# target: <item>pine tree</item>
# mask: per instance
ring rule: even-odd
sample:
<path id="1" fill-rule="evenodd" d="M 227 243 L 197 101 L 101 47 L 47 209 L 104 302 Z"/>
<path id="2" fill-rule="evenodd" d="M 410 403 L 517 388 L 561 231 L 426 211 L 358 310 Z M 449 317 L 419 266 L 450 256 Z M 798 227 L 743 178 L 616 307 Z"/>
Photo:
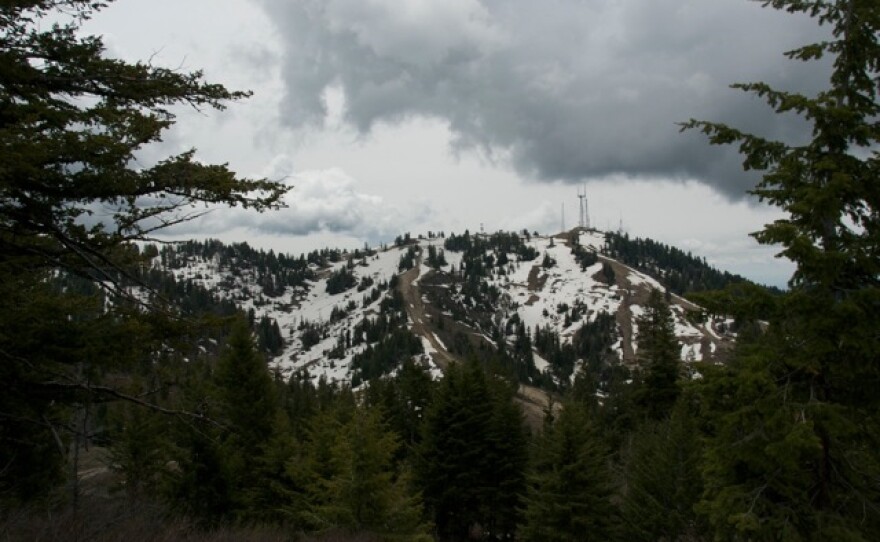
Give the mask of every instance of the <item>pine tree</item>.
<path id="1" fill-rule="evenodd" d="M 125 405 L 111 416 L 118 426 L 114 429 L 111 450 L 112 465 L 125 476 L 124 489 L 127 497 L 132 500 L 146 496 L 152 496 L 158 493 L 161 479 L 165 472 L 168 459 L 167 446 L 167 420 L 159 414 L 131 405 Z"/>
<path id="2" fill-rule="evenodd" d="M 184 103 L 199 108 L 223 109 L 226 102 L 248 96 L 202 80 L 201 72 L 190 73 L 107 58 L 101 38 L 82 36 L 81 24 L 107 3 L 88 0 L 23 0 L 0 5 L 0 148 L 0 225 L 0 293 L 7 308 L 0 323 L 0 366 L 7 400 L 0 400 L 0 492 L 27 499 L 41 496 L 57 481 L 72 415 L 83 411 L 84 405 L 126 397 L 102 377 L 125 370 L 121 365 L 148 357 L 128 355 L 141 348 L 139 335 L 123 340 L 108 330 L 141 325 L 156 334 L 164 333 L 165 345 L 181 332 L 176 324 L 158 322 L 167 312 L 134 310 L 126 288 L 136 278 L 134 270 L 142 258 L 128 243 L 148 237 L 163 227 L 195 218 L 194 205 L 239 205 L 260 210 L 277 207 L 287 188 L 278 183 L 238 178 L 224 166 L 200 164 L 192 151 L 168 158 L 149 168 L 134 159 L 138 151 L 160 140 L 162 132 L 174 124 L 173 106 Z M 118 300 L 109 305 L 72 302 L 70 292 L 45 286 L 64 274 L 79 276 Z M 84 224 L 97 206 L 114 211 L 94 228 Z M 44 324 L 57 320 L 63 322 L 54 330 Z"/>
<path id="3" fill-rule="evenodd" d="M 200 404 L 205 418 L 197 424 L 185 419 L 176 425 L 171 436 L 172 456 L 178 467 L 169 473 L 166 492 L 171 502 L 180 510 L 210 524 L 233 521 L 252 522 L 282 520 L 283 512 L 298 484 L 287 473 L 286 464 L 295 453 L 295 444 L 286 412 L 279 405 L 278 393 L 245 319 L 239 316 L 233 323 L 226 345 L 217 362 L 214 371 L 188 385 L 188 400 Z"/>
<path id="4" fill-rule="evenodd" d="M 606 451 L 598 432 L 589 421 L 587 409 L 579 403 L 565 403 L 555 422 L 545 427 L 544 434 L 537 439 L 533 448 L 533 463 L 519 537 L 526 541 L 610 540 L 615 512 L 611 500 L 612 488 Z"/>
<path id="5" fill-rule="evenodd" d="M 340 530 L 352 533 L 367 533 L 380 536 L 383 540 L 418 541 L 429 541 L 428 528 L 422 517 L 423 512 L 420 500 L 412 491 L 410 478 L 406 471 L 395 472 L 392 461 L 399 443 L 397 436 L 385 428 L 378 412 L 357 407 L 347 422 L 337 427 L 328 450 L 326 470 L 315 477 L 310 490 L 310 516 L 320 531 Z"/>
<path id="6" fill-rule="evenodd" d="M 219 410 L 222 421 L 245 455 L 250 455 L 272 436 L 275 413 L 279 407 L 275 386 L 264 359 L 257 352 L 255 342 L 250 329 L 243 319 L 237 319 L 232 326 L 225 350 L 218 361 L 214 379 Z"/>
<path id="7" fill-rule="evenodd" d="M 431 403 L 434 390 L 434 383 L 427 368 L 408 359 L 401 366 L 394 378 L 373 380 L 368 388 L 367 399 L 371 406 L 380 407 L 391 429 L 401 437 L 403 443 L 402 452 L 407 455 L 413 446 L 417 445 L 421 438 L 421 426 L 426 411 Z"/>
<path id="8" fill-rule="evenodd" d="M 245 321 L 239 318 L 233 323 L 226 347 L 218 362 L 213 381 L 216 391 L 218 418 L 225 428 L 221 436 L 223 460 L 226 464 L 232 496 L 238 516 L 242 518 L 268 515 L 252 500 L 265 501 L 266 485 L 273 481 L 271 477 L 280 475 L 288 458 L 283 456 L 293 450 L 288 436 L 276 432 L 288 430 L 289 426 L 280 408 L 274 383 L 263 358 L 257 352 L 255 340 Z M 275 478 L 274 482 L 281 482 L 281 478 Z"/>
<path id="9" fill-rule="evenodd" d="M 753 194 L 788 213 L 755 235 L 760 243 L 782 245 L 781 254 L 796 263 L 796 270 L 767 332 L 749 345 L 741 344 L 734 364 L 708 388 L 723 395 L 711 398 L 716 416 L 704 468 L 706 488 L 701 506 L 720 538 L 807 540 L 870 540 L 880 528 L 880 463 L 876 452 L 880 434 L 877 413 L 880 408 L 880 334 L 880 218 L 877 185 L 880 104 L 877 99 L 880 58 L 880 8 L 874 0 L 843 0 L 824 2 L 777 0 L 766 3 L 793 13 L 804 13 L 831 27 L 831 39 L 785 53 L 794 60 L 813 61 L 830 55 L 833 60 L 828 88 L 812 96 L 776 90 L 761 82 L 734 86 L 763 98 L 776 112 L 798 114 L 812 126 L 811 139 L 804 144 L 772 141 L 720 124 L 691 120 L 684 128 L 699 128 L 716 144 L 739 143 L 746 168 L 765 172 Z"/>
<path id="10" fill-rule="evenodd" d="M 486 535 L 502 538 L 512 536 L 515 525 L 513 518 L 523 489 L 525 464 L 525 438 L 521 413 L 512 405 L 510 391 L 491 382 L 476 361 L 472 360 L 463 366 L 451 365 L 438 386 L 432 403 L 425 415 L 422 440 L 418 448 L 417 481 L 423 493 L 425 504 L 441 538 L 464 539 L 473 529 L 480 527 Z"/>
<path id="11" fill-rule="evenodd" d="M 684 401 L 679 401 L 668 419 L 657 421 L 649 420 L 635 430 L 624 452 L 624 492 L 620 507 L 621 521 L 616 530 L 619 540 L 653 542 L 659 540 L 673 541 L 694 539 L 698 536 L 700 529 L 694 507 L 700 496 L 702 487 L 699 468 L 700 451 L 697 427 L 688 406 Z"/>
<path id="12" fill-rule="evenodd" d="M 674 332 L 674 325 L 669 307 L 658 290 L 653 290 L 645 307 L 645 312 L 637 321 L 638 329 L 637 356 L 644 373 L 644 378 L 636 400 L 644 407 L 648 418 L 661 419 L 668 415 L 680 393 L 679 383 L 680 363 L 679 355 L 680 347 Z"/>

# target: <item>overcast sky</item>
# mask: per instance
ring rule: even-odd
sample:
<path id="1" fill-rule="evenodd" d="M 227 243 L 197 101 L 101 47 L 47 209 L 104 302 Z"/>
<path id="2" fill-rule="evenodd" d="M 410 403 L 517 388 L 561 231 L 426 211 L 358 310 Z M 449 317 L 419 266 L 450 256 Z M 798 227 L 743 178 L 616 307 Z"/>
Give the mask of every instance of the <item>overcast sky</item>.
<path id="1" fill-rule="evenodd" d="M 203 69 L 207 79 L 255 94 L 223 112 L 183 112 L 163 143 L 142 153 L 143 164 L 195 146 L 202 161 L 227 163 L 244 176 L 266 176 L 293 184 L 286 210 L 262 215 L 223 209 L 175 231 L 176 235 L 246 240 L 263 247 L 296 252 L 327 244 L 374 245 L 404 232 L 522 229 L 558 232 L 564 206 L 566 228 L 577 224 L 577 188 L 586 183 L 592 225 L 647 236 L 690 250 L 722 268 L 771 284 L 784 285 L 792 266 L 773 258 L 774 250 L 760 247 L 747 236 L 780 215 L 744 195 L 757 178 L 743 173 L 735 149 L 711 148 L 698 133 L 679 133 L 677 123 L 693 118 L 728 122 L 763 135 L 795 142 L 810 134 L 797 119 L 776 117 L 758 100 L 728 88 L 729 83 L 762 80 L 782 88 L 813 91 L 825 84 L 823 68 L 785 60 L 782 52 L 825 37 L 812 20 L 766 9 L 749 0 L 160 0 L 118 0 L 88 23 L 85 31 L 103 35 L 110 55 L 188 70 Z"/>

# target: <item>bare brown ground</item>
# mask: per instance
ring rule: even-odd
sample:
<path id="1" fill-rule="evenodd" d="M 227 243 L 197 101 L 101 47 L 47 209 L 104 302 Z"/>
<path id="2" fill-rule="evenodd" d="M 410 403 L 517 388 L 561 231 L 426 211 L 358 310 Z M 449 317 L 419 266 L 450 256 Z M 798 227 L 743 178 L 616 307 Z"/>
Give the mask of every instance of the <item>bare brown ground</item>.
<path id="1" fill-rule="evenodd" d="M 548 276 L 546 274 L 542 276 L 540 275 L 541 267 L 540 265 L 534 265 L 530 271 L 528 278 L 528 291 L 541 291 L 548 280 Z"/>
<path id="2" fill-rule="evenodd" d="M 398 286 L 403 297 L 405 308 L 410 319 L 413 323 L 412 332 L 417 335 L 425 338 L 436 352 L 431 354 L 432 358 L 439 367 L 444 370 L 452 363 L 461 361 L 444 347 L 437 339 L 431 327 L 431 320 L 427 317 L 425 307 L 415 280 L 420 274 L 421 262 L 419 258 L 418 264 L 413 268 L 400 275 Z M 544 410 L 551 398 L 545 391 L 535 387 L 521 384 L 514 400 L 522 407 L 525 419 L 529 426 L 534 429 L 541 427 L 544 417 Z M 536 274 L 541 269 L 536 265 L 530 274 L 530 285 L 532 273 Z"/>
<path id="3" fill-rule="evenodd" d="M 440 343 L 429 326 L 429 322 L 421 296 L 414 281 L 420 275 L 420 267 L 420 263 L 399 276 L 399 286 L 407 313 L 413 324 L 412 332 L 418 336 L 423 337 L 429 342 L 435 351 L 431 356 L 434 361 L 441 369 L 445 370 L 449 364 L 455 362 L 456 358 L 449 353 Z"/>

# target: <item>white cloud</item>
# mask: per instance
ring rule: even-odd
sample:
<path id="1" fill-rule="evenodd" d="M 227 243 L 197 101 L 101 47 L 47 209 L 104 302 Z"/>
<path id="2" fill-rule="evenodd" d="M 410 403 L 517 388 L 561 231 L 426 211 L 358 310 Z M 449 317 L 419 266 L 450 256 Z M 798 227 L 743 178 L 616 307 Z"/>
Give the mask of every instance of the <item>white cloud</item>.
<path id="1" fill-rule="evenodd" d="M 284 197 L 285 209 L 260 213 L 237 208 L 216 208 L 199 220 L 170 230 L 170 234 L 196 233 L 206 235 L 220 235 L 225 232 L 243 228 L 255 232 L 284 236 L 324 233 L 347 235 L 376 242 L 394 236 L 418 219 L 417 214 L 430 214 L 430 209 L 411 207 L 401 210 L 389 204 L 380 196 L 359 192 L 357 181 L 339 168 L 307 171 L 288 174 L 291 162 L 288 156 L 279 156 L 267 168 L 266 177 L 275 180 L 282 180 L 292 188 Z"/>

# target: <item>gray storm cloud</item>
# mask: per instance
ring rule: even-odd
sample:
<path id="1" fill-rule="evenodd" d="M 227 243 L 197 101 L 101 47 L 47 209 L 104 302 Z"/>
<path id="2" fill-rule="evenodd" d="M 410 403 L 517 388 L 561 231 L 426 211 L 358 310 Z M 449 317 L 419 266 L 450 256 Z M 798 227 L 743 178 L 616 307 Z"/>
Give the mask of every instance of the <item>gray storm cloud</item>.
<path id="1" fill-rule="evenodd" d="M 287 124 L 297 127 L 321 124 L 327 112 L 323 97 L 328 88 L 340 88 L 345 94 L 344 120 L 365 134 L 379 122 L 395 123 L 417 115 L 448 121 L 457 149 L 476 149 L 509 161 L 523 176 L 537 180 L 581 181 L 617 174 L 643 178 L 696 179 L 737 198 L 753 185 L 756 177 L 743 174 L 735 149 L 710 148 L 699 133 L 679 134 L 677 123 L 693 117 L 731 123 L 770 137 L 796 140 L 806 132 L 798 120 L 779 118 L 754 99 L 729 89 L 729 83 L 762 80 L 783 88 L 812 91 L 820 87 L 825 74 L 785 59 L 781 52 L 826 37 L 809 19 L 761 8 L 760 3 L 743 0 L 645 0 L 622 2 L 607 0 L 332 0 L 258 0 L 274 23 L 283 42 L 283 76 L 286 90 L 281 112 Z"/>

